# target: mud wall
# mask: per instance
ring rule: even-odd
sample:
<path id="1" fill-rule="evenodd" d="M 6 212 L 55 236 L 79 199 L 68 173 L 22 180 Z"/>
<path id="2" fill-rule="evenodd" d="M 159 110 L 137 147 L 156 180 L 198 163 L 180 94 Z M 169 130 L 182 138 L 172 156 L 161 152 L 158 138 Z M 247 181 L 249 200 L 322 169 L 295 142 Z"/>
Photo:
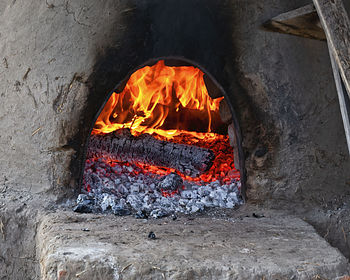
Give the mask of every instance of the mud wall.
<path id="1" fill-rule="evenodd" d="M 133 70 L 148 59 L 167 55 L 180 56 L 195 61 L 209 71 L 225 90 L 235 110 L 241 126 L 248 178 L 249 200 L 270 205 L 281 206 L 292 200 L 303 201 L 308 204 L 319 203 L 348 191 L 350 162 L 347 150 L 326 43 L 263 31 L 259 28 L 263 22 L 278 14 L 309 3 L 305 1 L 246 1 L 240 0 L 218 1 L 106 1 L 102 4 L 93 0 L 65 1 L 61 0 L 35 1 L 19 0 L 0 4 L 0 48 L 1 52 L 0 77 L 0 120 L 2 131 L 0 138 L 0 185 L 19 190 L 25 188 L 32 192 L 52 192 L 59 195 L 73 192 L 77 185 L 84 155 L 84 146 L 95 116 L 112 89 Z"/>

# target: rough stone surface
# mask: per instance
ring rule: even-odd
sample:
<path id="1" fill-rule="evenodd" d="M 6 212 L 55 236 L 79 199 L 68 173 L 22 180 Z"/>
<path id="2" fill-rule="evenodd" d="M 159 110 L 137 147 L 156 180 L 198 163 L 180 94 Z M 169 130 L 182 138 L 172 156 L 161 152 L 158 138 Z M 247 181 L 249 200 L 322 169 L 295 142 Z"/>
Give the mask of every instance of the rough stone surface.
<path id="1" fill-rule="evenodd" d="M 331 247 L 315 233 L 314 229 L 298 218 L 271 212 L 262 217 L 257 214 L 249 217 L 233 216 L 229 217 L 193 217 L 189 219 L 181 216 L 177 220 L 167 219 L 146 221 L 120 217 L 85 214 L 77 215 L 70 212 L 59 211 L 43 218 L 38 235 L 42 279 L 72 279 L 76 277 L 80 279 L 224 279 L 308 279 L 339 279 L 349 272 L 348 262 L 337 250 Z M 151 232 L 155 234 L 156 239 L 150 239 Z"/>
<path id="2" fill-rule="evenodd" d="M 36 230 L 38 223 L 37 216 L 39 207 L 36 204 L 40 203 L 41 208 L 45 204 L 44 200 L 33 196 L 30 192 L 24 191 L 20 192 L 6 189 L 0 189 L 0 280 L 16 280 L 21 279 L 26 280 L 35 279 L 39 276 L 38 263 L 36 256 Z M 34 204 L 33 199 L 37 201 Z"/>

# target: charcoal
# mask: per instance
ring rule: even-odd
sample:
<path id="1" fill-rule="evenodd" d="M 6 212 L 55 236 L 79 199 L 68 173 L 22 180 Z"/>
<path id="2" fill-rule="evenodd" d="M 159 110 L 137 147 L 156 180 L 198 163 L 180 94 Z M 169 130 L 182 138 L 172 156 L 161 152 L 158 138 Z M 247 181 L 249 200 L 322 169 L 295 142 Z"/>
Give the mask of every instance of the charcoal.
<path id="1" fill-rule="evenodd" d="M 144 210 L 140 210 L 133 216 L 137 219 L 148 219 L 148 213 Z"/>
<path id="2" fill-rule="evenodd" d="M 199 196 L 204 197 L 209 196 L 209 195 L 211 191 L 211 190 L 210 186 L 204 186 L 200 188 L 199 187 L 198 192 Z"/>
<path id="3" fill-rule="evenodd" d="M 162 190 L 171 191 L 175 191 L 182 187 L 183 183 L 181 176 L 174 172 L 173 172 L 168 175 L 164 176 L 164 178 L 160 181 L 159 186 Z"/>
<path id="4" fill-rule="evenodd" d="M 125 195 L 129 194 L 129 190 L 122 184 L 116 184 L 116 187 L 117 189 L 120 194 Z"/>
<path id="5" fill-rule="evenodd" d="M 101 207 L 103 212 L 104 212 L 108 209 L 112 209 L 115 205 L 116 197 L 114 195 L 110 195 L 106 193 L 103 193 L 102 196 L 102 202 L 101 200 L 100 205 Z"/>
<path id="6" fill-rule="evenodd" d="M 205 196 L 201 198 L 200 202 L 206 207 L 214 207 L 214 205 L 212 200 L 209 196 Z"/>
<path id="7" fill-rule="evenodd" d="M 132 215 L 136 218 L 146 219 L 147 218 L 161 218 L 167 216 L 174 215 L 179 212 L 188 214 L 202 211 L 206 208 L 213 207 L 233 208 L 242 203 L 239 193 L 240 181 L 234 181 L 224 184 L 217 181 L 206 183 L 201 181 L 197 182 L 183 180 L 177 173 L 171 173 L 167 175 L 159 175 L 151 173 L 146 170 L 141 170 L 137 165 L 114 162 L 113 167 L 103 159 L 89 161 L 86 166 L 86 171 L 84 177 L 85 186 L 89 184 L 89 190 L 85 187 L 84 193 L 80 194 L 77 199 L 77 205 L 73 210 L 82 213 L 100 212 L 107 213 L 112 213 L 119 216 Z M 169 196 L 163 195 L 166 190 Z"/>
<path id="8" fill-rule="evenodd" d="M 198 197 L 197 192 L 196 190 L 184 190 L 181 192 L 181 196 L 182 198 L 191 199 L 196 199 Z"/>
<path id="9" fill-rule="evenodd" d="M 73 209 L 74 212 L 81 213 L 90 213 L 94 212 L 95 207 L 94 206 L 95 202 L 94 198 L 88 195 L 84 194 L 79 194 L 78 198 L 77 199 L 77 204 Z"/>
<path id="10" fill-rule="evenodd" d="M 132 194 L 127 197 L 127 201 L 134 209 L 138 209 L 142 208 L 142 203 L 143 205 L 141 198 L 136 194 Z"/>
<path id="11" fill-rule="evenodd" d="M 149 231 L 148 238 L 153 240 L 157 238 L 156 237 L 155 233 L 151 231 L 150 233 Z"/>
<path id="12" fill-rule="evenodd" d="M 112 209 L 114 214 L 118 216 L 126 216 L 131 215 L 131 211 L 129 209 L 125 208 L 116 207 Z"/>
<path id="13" fill-rule="evenodd" d="M 130 188 L 130 193 L 134 194 L 138 194 L 140 191 L 140 186 L 137 184 L 133 184 Z"/>
<path id="14" fill-rule="evenodd" d="M 184 199 L 180 198 L 178 201 L 178 204 L 181 206 L 186 206 L 189 200 L 188 199 Z"/>
<path id="15" fill-rule="evenodd" d="M 255 218 L 261 218 L 266 217 L 264 215 L 260 215 L 260 214 L 253 213 L 252 216 Z"/>
<path id="16" fill-rule="evenodd" d="M 191 207 L 188 207 L 188 211 L 191 213 L 193 213 L 197 212 L 199 212 L 197 211 L 201 209 L 196 205 L 192 205 Z"/>
<path id="17" fill-rule="evenodd" d="M 227 198 L 226 207 L 227 208 L 234 208 L 235 204 L 236 205 L 235 201 L 228 199 Z"/>
<path id="18" fill-rule="evenodd" d="M 84 194 L 79 194 L 77 199 L 77 203 L 80 204 L 93 204 L 94 202 L 94 198 L 91 196 Z"/>
<path id="19" fill-rule="evenodd" d="M 226 198 L 227 194 L 226 190 L 225 190 L 221 188 L 217 188 L 212 192 L 211 191 L 210 196 L 213 200 L 213 204 L 216 206 L 224 207 L 224 202 Z"/>
<path id="20" fill-rule="evenodd" d="M 237 193 L 235 192 L 231 192 L 227 194 L 227 198 L 229 201 L 229 199 L 236 203 L 239 201 L 238 196 L 237 198 Z"/>
<path id="21" fill-rule="evenodd" d="M 95 208 L 91 205 L 79 204 L 77 205 L 73 208 L 74 213 L 75 212 L 80 213 L 92 213 L 94 209 Z"/>
<path id="22" fill-rule="evenodd" d="M 160 218 L 165 217 L 170 215 L 172 213 L 167 212 L 167 210 L 165 209 L 161 209 L 157 208 L 159 209 L 155 209 L 151 211 L 150 216 L 153 218 Z"/>

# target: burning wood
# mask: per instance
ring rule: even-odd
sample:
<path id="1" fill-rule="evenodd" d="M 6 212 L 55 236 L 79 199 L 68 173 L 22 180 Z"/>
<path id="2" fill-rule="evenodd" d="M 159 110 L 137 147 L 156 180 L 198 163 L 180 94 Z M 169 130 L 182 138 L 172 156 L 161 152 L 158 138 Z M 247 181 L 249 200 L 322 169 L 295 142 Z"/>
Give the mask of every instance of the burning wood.
<path id="1" fill-rule="evenodd" d="M 240 173 L 235 169 L 233 152 L 226 131 L 232 117 L 228 109 L 227 119 L 223 124 L 219 112 L 219 104 L 223 97 L 212 99 L 208 94 L 203 78 L 204 73 L 195 67 L 167 67 L 162 60 L 152 66 L 146 66 L 133 73 L 124 88 L 112 94 L 96 121 L 89 143 L 83 181 L 83 189 L 77 200 L 76 212 L 110 212 L 116 215 L 127 215 L 132 214 L 137 218 L 159 218 L 177 213 L 194 213 L 203 210 L 207 207 L 222 207 L 231 209 L 242 202 L 239 195 L 240 184 L 239 179 Z"/>
<path id="2" fill-rule="evenodd" d="M 105 158 L 122 162 L 151 164 L 152 165 L 173 168 L 188 176 L 196 177 L 209 170 L 213 163 L 215 156 L 214 152 L 208 149 L 195 146 L 175 143 L 159 140 L 148 134 L 143 134 L 139 136 L 133 136 L 128 129 L 120 129 L 108 134 L 103 134 L 91 135 L 87 158 Z"/>

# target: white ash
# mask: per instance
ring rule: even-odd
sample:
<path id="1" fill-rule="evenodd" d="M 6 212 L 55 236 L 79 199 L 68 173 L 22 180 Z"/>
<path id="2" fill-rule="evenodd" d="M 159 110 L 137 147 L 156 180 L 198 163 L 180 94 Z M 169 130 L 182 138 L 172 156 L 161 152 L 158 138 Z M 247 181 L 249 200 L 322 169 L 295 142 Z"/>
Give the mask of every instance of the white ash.
<path id="1" fill-rule="evenodd" d="M 84 191 L 78 197 L 75 211 L 80 212 L 99 212 L 106 213 L 111 212 L 117 215 L 126 215 L 133 214 L 139 218 L 145 218 L 149 217 L 158 218 L 179 212 L 188 214 L 203 211 L 205 208 L 212 207 L 232 208 L 243 203 L 239 193 L 240 181 L 234 181 L 227 184 L 222 184 L 218 181 L 207 183 L 202 182 L 198 183 L 183 180 L 178 174 L 173 173 L 163 176 L 146 172 L 136 165 L 127 165 L 114 162 L 113 167 L 108 163 L 101 159 L 96 161 L 88 161 L 85 168 L 84 179 L 85 186 L 89 186 L 89 191 Z"/>

